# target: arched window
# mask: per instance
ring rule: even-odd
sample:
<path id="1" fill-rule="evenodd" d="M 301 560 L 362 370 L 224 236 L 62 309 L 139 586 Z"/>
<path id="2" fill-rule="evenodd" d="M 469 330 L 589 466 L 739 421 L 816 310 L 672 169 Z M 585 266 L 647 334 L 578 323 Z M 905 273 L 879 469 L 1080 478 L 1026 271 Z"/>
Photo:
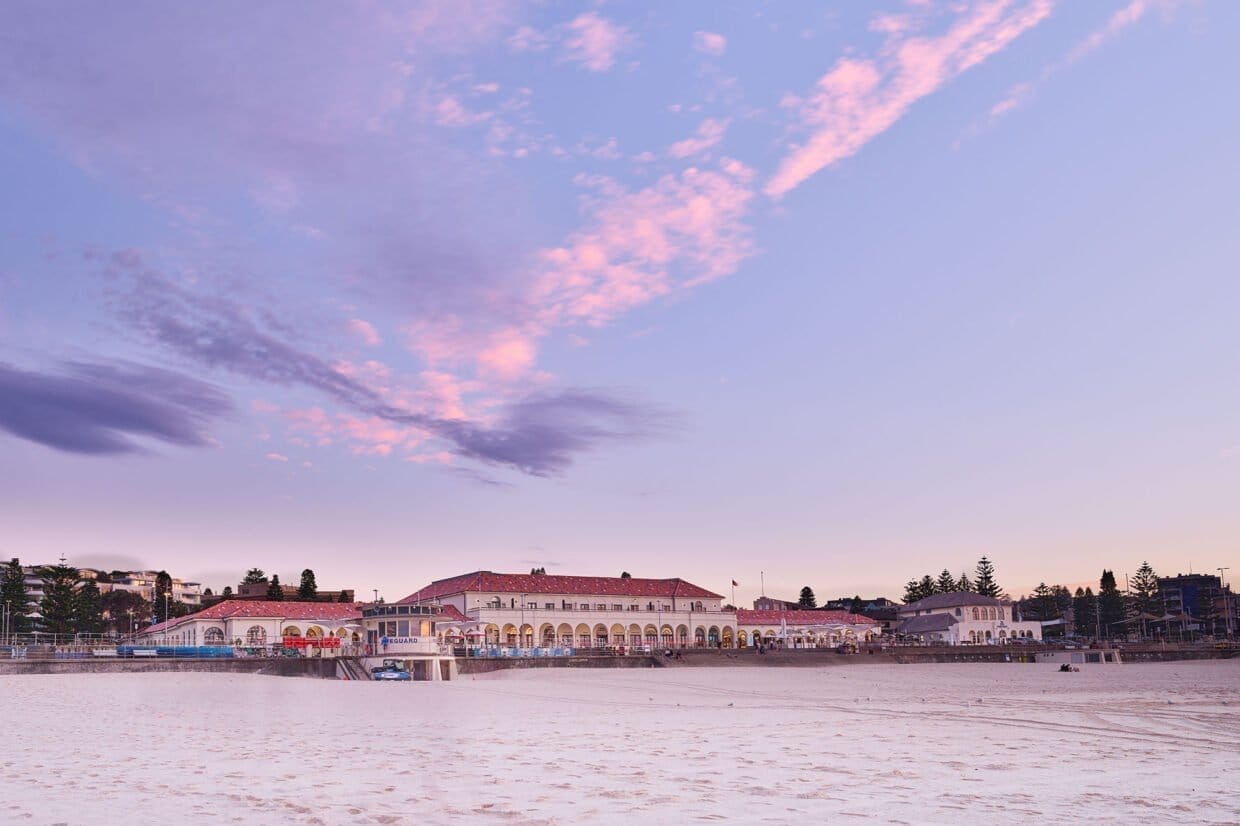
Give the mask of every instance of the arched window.
<path id="1" fill-rule="evenodd" d="M 246 636 L 246 644 L 250 646 L 258 646 L 265 645 L 267 640 L 267 634 L 265 629 L 260 626 L 253 626 L 248 629 Z"/>
<path id="2" fill-rule="evenodd" d="M 979 620 L 979 611 L 977 607 L 972 608 L 972 619 L 975 621 Z"/>
<path id="3" fill-rule="evenodd" d="M 209 645 L 223 645 L 225 641 L 224 630 L 217 628 L 207 628 L 204 634 L 204 644 Z"/>

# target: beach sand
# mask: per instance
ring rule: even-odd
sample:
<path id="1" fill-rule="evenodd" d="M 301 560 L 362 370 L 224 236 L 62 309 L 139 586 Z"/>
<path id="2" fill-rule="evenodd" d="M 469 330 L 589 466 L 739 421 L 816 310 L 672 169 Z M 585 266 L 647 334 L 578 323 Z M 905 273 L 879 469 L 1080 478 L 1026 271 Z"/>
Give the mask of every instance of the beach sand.
<path id="1" fill-rule="evenodd" d="M 0 677 L 5 726 L 0 748 L 0 823 L 89 824 L 177 822 L 240 823 L 680 823 L 718 821 L 755 824 L 874 818 L 890 822 L 936 823 L 1122 821 L 1240 823 L 1240 660 L 1094 667 L 1069 675 L 1048 666 L 1006 664 L 619 670 L 514 670 L 446 683 L 355 683 L 241 675 L 172 673 Z"/>

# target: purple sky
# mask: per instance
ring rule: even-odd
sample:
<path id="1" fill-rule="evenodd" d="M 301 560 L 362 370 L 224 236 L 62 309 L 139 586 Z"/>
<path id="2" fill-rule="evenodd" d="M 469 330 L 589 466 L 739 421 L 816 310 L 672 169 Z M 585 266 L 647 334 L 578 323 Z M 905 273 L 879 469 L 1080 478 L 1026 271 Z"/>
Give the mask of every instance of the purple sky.
<path id="1" fill-rule="evenodd" d="M 749 603 L 765 570 L 768 594 L 900 594 L 904 580 L 947 567 L 959 574 L 988 553 L 1013 596 L 1043 581 L 1078 584 L 1150 561 L 1161 574 L 1240 564 L 1240 303 L 1237 152 L 1240 7 L 1228 2 L 998 0 L 837 5 L 454 2 L 91 3 L 18 1 L 0 5 L 0 361 L 0 556 L 114 567 L 160 567 L 219 589 L 255 565 L 292 582 L 309 565 L 322 585 L 400 597 L 428 580 L 476 569 L 684 577 Z"/>

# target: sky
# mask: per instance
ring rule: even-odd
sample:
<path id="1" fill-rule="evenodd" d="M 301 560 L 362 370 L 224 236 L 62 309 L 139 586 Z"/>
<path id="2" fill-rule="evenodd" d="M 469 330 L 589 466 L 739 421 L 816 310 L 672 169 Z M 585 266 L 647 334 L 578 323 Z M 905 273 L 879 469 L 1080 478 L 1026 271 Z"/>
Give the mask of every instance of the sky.
<path id="1" fill-rule="evenodd" d="M 749 604 L 756 595 L 900 596 L 908 579 L 994 560 L 1000 585 L 1015 597 L 1041 583 L 1094 584 L 1104 566 L 1122 576 L 1148 560 L 1161 575 L 1240 566 L 1240 189 L 1238 5 L 1227 2 L 999 0 L 857 4 L 452 2 L 99 3 L 16 0 L 0 8 L 0 558 L 114 568 L 160 568 L 219 590 L 257 566 L 291 584 L 309 566 L 322 586 L 399 599 L 428 581 L 474 570 L 685 578 Z"/>

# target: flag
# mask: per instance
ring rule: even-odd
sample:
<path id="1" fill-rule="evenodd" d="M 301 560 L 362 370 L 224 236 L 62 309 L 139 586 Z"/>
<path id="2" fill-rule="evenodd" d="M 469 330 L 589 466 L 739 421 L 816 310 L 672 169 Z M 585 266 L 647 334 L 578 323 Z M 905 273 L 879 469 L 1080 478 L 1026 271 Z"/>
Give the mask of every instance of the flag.
<path id="1" fill-rule="evenodd" d="M 731 583 L 732 587 L 736 587 L 740 584 L 735 580 L 732 580 Z"/>

